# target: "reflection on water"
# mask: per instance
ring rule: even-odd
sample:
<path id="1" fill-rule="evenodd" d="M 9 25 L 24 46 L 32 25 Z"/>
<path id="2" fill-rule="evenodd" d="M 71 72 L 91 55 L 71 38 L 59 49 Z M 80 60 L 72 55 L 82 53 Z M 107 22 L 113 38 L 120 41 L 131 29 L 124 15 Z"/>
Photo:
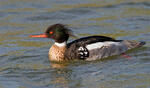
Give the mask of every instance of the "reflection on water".
<path id="1" fill-rule="evenodd" d="M 23 0 L 0 0 L 0 65 L 0 88 L 101 88 L 105 87 L 118 88 L 122 87 L 125 88 L 146 88 L 150 86 L 150 72 L 149 68 L 150 62 L 150 48 L 150 1 L 146 0 L 83 0 L 85 1 L 77 0 L 68 0 L 70 1 L 63 0 L 59 1 L 55 0 L 29 0 L 31 1 Z M 147 43 L 144 47 L 133 50 L 126 53 L 133 57 L 129 60 L 122 57 L 118 56 L 107 58 L 109 60 L 104 60 L 88 62 L 80 61 L 60 63 L 53 63 L 48 60 L 48 51 L 53 42 L 52 40 L 39 38 L 37 39 L 33 38 L 29 38 L 29 35 L 34 34 L 39 34 L 44 32 L 49 25 L 55 24 L 57 23 L 67 24 L 72 30 L 78 38 L 85 36 L 94 35 L 103 35 L 108 36 L 119 39 L 123 39 L 141 41 L 146 41 Z M 69 41 L 76 39 L 71 37 Z"/>
<path id="2" fill-rule="evenodd" d="M 71 78 L 73 78 L 77 76 L 73 74 L 71 68 L 63 67 L 63 68 L 59 66 L 60 67 L 55 68 L 57 67 L 50 69 L 52 68 L 44 69 L 30 69 L 29 71 L 29 69 L 24 72 L 22 72 L 22 84 L 28 87 L 28 86 L 43 87 L 47 86 L 48 87 L 54 87 L 56 86 L 62 88 L 62 87 L 64 88 L 68 88 L 70 85 L 71 84 L 71 86 L 75 86 L 71 83 L 74 82 L 76 86 L 76 84 L 79 84 L 80 82 L 76 80 L 76 81 Z M 58 67 L 58 64 L 57 65 Z"/>
<path id="3" fill-rule="evenodd" d="M 61 63 L 62 64 L 58 63 L 52 63 L 49 65 L 53 68 L 64 68 L 68 65 Z"/>

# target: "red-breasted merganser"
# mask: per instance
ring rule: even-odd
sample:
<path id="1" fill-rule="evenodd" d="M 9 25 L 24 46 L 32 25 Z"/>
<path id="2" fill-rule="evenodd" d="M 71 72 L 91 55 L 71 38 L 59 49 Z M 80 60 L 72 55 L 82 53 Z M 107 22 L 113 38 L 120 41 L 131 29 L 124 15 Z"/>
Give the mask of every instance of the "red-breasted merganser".
<path id="1" fill-rule="evenodd" d="M 31 37 L 49 38 L 54 39 L 55 41 L 55 42 L 52 46 L 49 51 L 49 59 L 52 61 L 61 61 L 77 59 L 83 60 L 87 60 L 89 61 L 104 58 L 114 55 L 118 55 L 123 53 L 130 49 L 143 46 L 146 43 L 144 42 L 138 42 L 126 40 L 116 40 L 112 38 L 104 36 L 90 36 L 81 38 L 73 41 L 69 43 L 67 43 L 67 41 L 70 35 L 72 35 L 71 31 L 65 26 L 62 24 L 55 24 L 50 26 L 49 26 L 44 34 L 35 35 L 31 35 Z"/>

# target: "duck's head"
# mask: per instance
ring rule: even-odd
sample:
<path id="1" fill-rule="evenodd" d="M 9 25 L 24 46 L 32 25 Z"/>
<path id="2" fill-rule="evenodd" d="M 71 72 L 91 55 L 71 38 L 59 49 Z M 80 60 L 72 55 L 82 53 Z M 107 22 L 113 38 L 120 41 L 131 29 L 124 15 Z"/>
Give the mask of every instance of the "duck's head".
<path id="1" fill-rule="evenodd" d="M 64 25 L 62 24 L 56 24 L 49 26 L 45 32 L 45 33 L 37 35 L 31 35 L 30 37 L 46 38 L 50 38 L 55 40 L 55 42 L 60 43 L 67 41 L 70 35 L 72 35 L 71 31 Z"/>

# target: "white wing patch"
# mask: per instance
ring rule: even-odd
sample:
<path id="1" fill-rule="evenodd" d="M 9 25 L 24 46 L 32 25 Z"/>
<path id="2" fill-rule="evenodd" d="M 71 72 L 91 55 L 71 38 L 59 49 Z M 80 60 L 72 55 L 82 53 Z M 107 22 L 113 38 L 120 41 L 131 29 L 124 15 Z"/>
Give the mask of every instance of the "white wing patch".
<path id="1" fill-rule="evenodd" d="M 119 43 L 121 42 L 98 42 L 96 43 L 87 45 L 86 48 L 89 50 L 97 49 L 105 46 L 105 47 L 109 46 L 108 47 L 113 45 L 118 46 L 122 45 Z"/>
<path id="2" fill-rule="evenodd" d="M 122 53 L 123 53 L 128 50 L 127 44 L 126 46 L 123 42 L 116 42 L 108 41 L 110 42 L 106 41 L 108 42 L 99 42 L 87 45 L 86 48 L 88 49 L 89 53 L 90 54 L 88 58 L 85 59 L 87 60 L 91 61 L 89 60 L 94 60 L 102 58 L 104 58 L 114 55 L 118 55 Z"/>
<path id="3" fill-rule="evenodd" d="M 79 58 L 82 59 L 86 58 L 90 55 L 89 54 L 88 50 L 84 47 L 80 46 L 82 47 L 79 47 L 78 52 Z"/>

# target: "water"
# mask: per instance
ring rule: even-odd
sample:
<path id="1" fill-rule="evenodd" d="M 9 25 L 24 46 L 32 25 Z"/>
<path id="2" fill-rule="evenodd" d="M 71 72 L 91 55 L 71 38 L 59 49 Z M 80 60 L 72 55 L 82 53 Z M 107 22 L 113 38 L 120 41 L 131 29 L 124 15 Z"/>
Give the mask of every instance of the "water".
<path id="1" fill-rule="evenodd" d="M 150 88 L 150 68 L 149 70 L 150 62 L 150 0 L 58 0 L 4 0 L 0 0 L 0 65 L 0 88 Z M 147 43 L 144 47 L 132 50 L 127 52 L 128 55 L 132 56 L 131 60 L 120 56 L 116 56 L 107 58 L 109 60 L 101 60 L 88 62 L 84 61 L 79 61 L 64 63 L 53 63 L 48 60 L 48 51 L 50 47 L 53 43 L 53 41 L 48 39 L 31 38 L 27 37 L 32 34 L 39 34 L 45 31 L 48 26 L 57 23 L 67 24 L 74 33 L 78 38 L 91 35 L 104 35 L 112 37 L 118 39 L 123 39 L 141 41 L 146 41 Z M 76 38 L 70 38 L 70 42 Z"/>

